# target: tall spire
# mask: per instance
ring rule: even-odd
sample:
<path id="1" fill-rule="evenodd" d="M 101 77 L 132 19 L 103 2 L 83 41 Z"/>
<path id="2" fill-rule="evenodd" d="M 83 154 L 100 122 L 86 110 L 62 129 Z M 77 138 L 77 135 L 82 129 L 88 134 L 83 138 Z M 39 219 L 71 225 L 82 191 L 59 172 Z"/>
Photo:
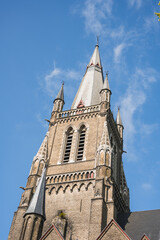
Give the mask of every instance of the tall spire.
<path id="1" fill-rule="evenodd" d="M 93 54 L 88 65 L 84 76 L 82 80 L 79 88 L 72 105 L 71 109 L 77 108 L 78 105 L 81 99 L 83 102 L 85 107 L 86 106 L 95 105 L 100 103 L 100 97 L 99 93 L 103 86 L 103 74 L 100 56 L 99 51 L 99 47 L 97 43 L 96 45 Z"/>
<path id="2" fill-rule="evenodd" d="M 36 189 L 34 194 L 32 198 L 28 208 L 25 214 L 25 215 L 30 214 L 37 214 L 41 216 L 45 219 L 45 189 L 46 173 L 46 168 L 44 168 L 42 174 L 42 175 Z"/>
<path id="3" fill-rule="evenodd" d="M 55 100 L 59 99 L 64 101 L 64 92 L 63 88 L 64 84 L 63 82 L 60 90 Z"/>
<path id="4" fill-rule="evenodd" d="M 118 111 L 116 121 L 117 125 L 123 125 L 122 122 L 120 114 L 120 108 L 118 106 Z"/>

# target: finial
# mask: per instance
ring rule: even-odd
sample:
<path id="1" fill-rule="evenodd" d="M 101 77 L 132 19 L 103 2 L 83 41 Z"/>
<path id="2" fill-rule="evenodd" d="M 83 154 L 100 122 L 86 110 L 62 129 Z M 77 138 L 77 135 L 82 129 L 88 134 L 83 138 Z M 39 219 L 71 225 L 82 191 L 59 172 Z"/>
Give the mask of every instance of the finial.
<path id="1" fill-rule="evenodd" d="M 99 46 L 99 36 L 97 36 L 97 42 L 96 46 Z"/>
<path id="2" fill-rule="evenodd" d="M 120 106 L 119 104 L 118 109 L 120 112 Z"/>
<path id="3" fill-rule="evenodd" d="M 108 78 L 109 72 L 109 71 L 106 71 L 106 75 Z"/>
<path id="4" fill-rule="evenodd" d="M 62 81 L 62 85 L 64 86 L 64 81 Z"/>

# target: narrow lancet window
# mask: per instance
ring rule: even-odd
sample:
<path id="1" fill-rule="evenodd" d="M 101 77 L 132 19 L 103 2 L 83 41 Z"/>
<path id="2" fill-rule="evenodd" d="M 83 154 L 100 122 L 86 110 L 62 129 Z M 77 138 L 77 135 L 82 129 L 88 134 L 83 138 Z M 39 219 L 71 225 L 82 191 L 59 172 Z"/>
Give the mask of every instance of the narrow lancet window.
<path id="1" fill-rule="evenodd" d="M 80 128 L 79 135 L 79 144 L 77 154 L 77 161 L 81 161 L 83 158 L 84 150 L 85 138 L 86 132 L 86 128 L 87 127 L 83 126 Z"/>
<path id="2" fill-rule="evenodd" d="M 71 128 L 69 128 L 66 135 L 66 146 L 64 156 L 64 162 L 69 162 L 70 155 L 72 142 L 73 134 L 73 129 Z"/>

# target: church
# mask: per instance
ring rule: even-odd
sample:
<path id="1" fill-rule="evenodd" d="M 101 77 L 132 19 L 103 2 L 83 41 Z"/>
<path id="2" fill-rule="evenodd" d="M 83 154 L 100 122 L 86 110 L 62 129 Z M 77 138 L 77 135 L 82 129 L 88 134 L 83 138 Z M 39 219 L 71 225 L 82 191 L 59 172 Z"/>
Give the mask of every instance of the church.
<path id="1" fill-rule="evenodd" d="M 97 43 L 82 80 L 71 107 L 72 108 L 63 112 L 63 107 L 65 102 L 64 95 L 64 86 L 63 83 L 58 94 L 53 103 L 53 107 L 50 120 L 47 120 L 49 124 L 49 128 L 39 149 L 33 160 L 26 186 L 22 194 L 19 206 L 14 215 L 9 234 L 8 240 L 119 240 L 156 240 L 160 239 L 160 210 L 155 210 L 135 212 L 130 212 L 130 199 L 129 190 L 125 176 L 122 159 L 123 151 L 123 125 L 119 108 L 115 120 L 110 107 L 111 95 L 112 93 L 109 84 L 108 74 L 104 75 L 98 45 Z"/>

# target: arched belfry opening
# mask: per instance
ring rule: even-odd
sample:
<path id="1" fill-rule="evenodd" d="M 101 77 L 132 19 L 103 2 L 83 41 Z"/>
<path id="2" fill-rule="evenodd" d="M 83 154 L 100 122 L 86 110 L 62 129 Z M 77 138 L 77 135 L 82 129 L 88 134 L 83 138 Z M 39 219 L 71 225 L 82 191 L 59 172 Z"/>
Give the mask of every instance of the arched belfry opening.
<path id="1" fill-rule="evenodd" d="M 66 133 L 66 143 L 65 148 L 64 157 L 63 161 L 64 163 L 69 162 L 71 150 L 73 135 L 73 128 L 71 127 L 70 126 Z"/>
<path id="2" fill-rule="evenodd" d="M 86 127 L 87 126 L 83 125 L 80 127 L 79 134 L 79 140 L 77 152 L 77 161 L 79 161 L 83 160 L 84 150 L 85 143 L 86 131 Z"/>

